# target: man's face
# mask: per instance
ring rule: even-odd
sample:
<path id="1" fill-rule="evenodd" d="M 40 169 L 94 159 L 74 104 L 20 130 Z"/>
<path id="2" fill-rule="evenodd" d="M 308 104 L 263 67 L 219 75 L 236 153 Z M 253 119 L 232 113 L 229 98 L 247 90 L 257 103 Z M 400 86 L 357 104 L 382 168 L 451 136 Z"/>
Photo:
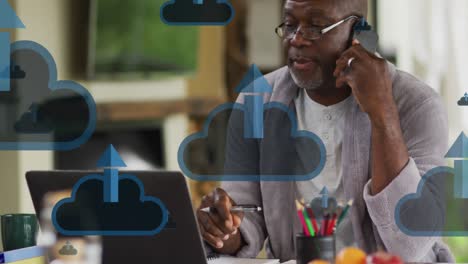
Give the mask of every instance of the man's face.
<path id="1" fill-rule="evenodd" d="M 310 90 L 316 89 L 322 86 L 327 87 L 336 83 L 333 74 L 336 65 L 336 61 L 345 50 L 349 47 L 351 30 L 354 20 L 351 20 L 327 33 L 317 40 L 305 40 L 299 32 L 291 39 L 283 39 L 283 45 L 288 58 L 288 64 L 290 72 L 295 82 L 299 87 Z M 353 14 L 347 12 L 339 3 L 344 0 L 287 0 L 285 4 L 283 22 L 290 26 L 311 27 L 317 27 L 322 29 L 331 25 Z"/>

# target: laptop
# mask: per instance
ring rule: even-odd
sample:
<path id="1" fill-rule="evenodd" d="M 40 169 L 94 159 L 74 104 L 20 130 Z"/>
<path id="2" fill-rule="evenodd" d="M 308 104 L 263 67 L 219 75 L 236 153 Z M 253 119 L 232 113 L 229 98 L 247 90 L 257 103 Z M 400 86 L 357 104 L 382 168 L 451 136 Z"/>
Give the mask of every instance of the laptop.
<path id="1" fill-rule="evenodd" d="M 188 189 L 185 178 L 180 172 L 148 171 L 123 171 L 122 173 L 134 175 L 143 183 L 145 195 L 159 198 L 164 203 L 170 214 L 169 222 L 161 232 L 154 236 L 102 236 L 103 255 L 103 264 L 153 263 L 176 263 L 207 264 L 207 261 L 197 223 L 192 207 Z M 57 192 L 65 190 L 71 190 L 76 182 L 89 174 L 102 174 L 102 171 L 32 171 L 26 173 L 26 178 L 36 213 L 39 217 L 42 209 L 41 204 L 46 194 L 50 192 Z"/>

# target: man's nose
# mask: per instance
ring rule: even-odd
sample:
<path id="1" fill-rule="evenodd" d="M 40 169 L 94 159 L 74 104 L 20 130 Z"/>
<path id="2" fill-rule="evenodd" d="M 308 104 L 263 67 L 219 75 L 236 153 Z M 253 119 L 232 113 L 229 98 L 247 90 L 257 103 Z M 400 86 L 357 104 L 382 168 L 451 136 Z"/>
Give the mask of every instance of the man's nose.
<path id="1" fill-rule="evenodd" d="M 291 39 L 290 40 L 290 44 L 296 47 L 304 46 L 309 45 L 310 45 L 311 41 L 304 38 L 301 29 L 301 27 L 298 27 L 296 31 L 293 35 Z"/>

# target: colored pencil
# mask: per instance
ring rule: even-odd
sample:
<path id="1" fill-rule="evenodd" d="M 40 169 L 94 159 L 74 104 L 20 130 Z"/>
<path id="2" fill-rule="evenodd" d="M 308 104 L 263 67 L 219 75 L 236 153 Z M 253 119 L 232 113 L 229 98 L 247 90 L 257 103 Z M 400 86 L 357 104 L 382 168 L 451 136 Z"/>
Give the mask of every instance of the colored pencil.
<path id="1" fill-rule="evenodd" d="M 298 216 L 301 222 L 303 229 L 304 233 L 306 236 L 310 236 L 311 235 L 308 229 L 303 213 L 301 210 L 297 210 Z"/>
<path id="2" fill-rule="evenodd" d="M 353 204 L 353 199 L 351 199 L 347 204 L 340 215 L 338 219 L 338 221 L 336 225 L 336 226 L 340 226 L 339 225 L 343 220 L 346 216 L 349 210 L 349 209 Z"/>
<path id="3" fill-rule="evenodd" d="M 320 234 L 321 236 L 325 236 L 327 227 L 328 219 L 327 220 L 328 216 L 326 215 L 325 215 L 322 220 L 321 228 L 320 230 Z"/>
<path id="4" fill-rule="evenodd" d="M 306 223 L 310 234 L 311 236 L 315 236 L 315 232 L 312 226 L 311 220 L 306 210 L 306 208 L 303 209 L 303 214 L 305 218 Z"/>
<path id="5" fill-rule="evenodd" d="M 312 208 L 306 207 L 308 214 L 312 221 L 313 228 L 316 234 L 318 235 L 319 233 L 319 228 L 315 217 L 313 212 Z"/>
<path id="6" fill-rule="evenodd" d="M 307 236 L 311 236 L 311 235 L 308 229 L 303 212 L 300 203 L 296 200 L 297 213 L 303 229 L 304 234 Z"/>
<path id="7" fill-rule="evenodd" d="M 313 230 L 311 230 L 311 232 L 312 236 L 317 235 L 318 237 L 320 229 L 319 228 L 314 214 L 312 208 L 311 208 L 305 204 L 305 201 L 303 197 L 299 202 L 305 209 L 307 212 L 307 213 L 305 212 L 303 213 L 307 214 L 312 224 Z"/>
<path id="8" fill-rule="evenodd" d="M 337 215 L 338 214 L 334 213 L 330 222 L 328 229 L 328 234 L 326 235 L 332 235 L 336 229 Z"/>
<path id="9" fill-rule="evenodd" d="M 328 236 L 330 231 L 330 229 L 332 222 L 332 217 L 329 217 L 328 221 L 327 219 L 327 224 L 325 232 L 325 235 Z"/>

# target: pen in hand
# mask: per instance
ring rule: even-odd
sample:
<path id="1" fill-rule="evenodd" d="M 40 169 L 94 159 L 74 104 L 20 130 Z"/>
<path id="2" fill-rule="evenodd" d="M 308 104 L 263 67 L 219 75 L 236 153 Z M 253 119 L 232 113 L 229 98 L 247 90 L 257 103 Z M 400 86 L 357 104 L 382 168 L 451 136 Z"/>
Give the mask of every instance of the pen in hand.
<path id="1" fill-rule="evenodd" d="M 258 212 L 262 211 L 262 208 L 258 206 L 254 205 L 238 205 L 236 206 L 232 206 L 230 210 L 230 212 L 245 212 L 243 213 L 252 212 Z M 206 213 L 217 213 L 217 209 L 214 207 L 206 207 L 199 210 Z"/>

